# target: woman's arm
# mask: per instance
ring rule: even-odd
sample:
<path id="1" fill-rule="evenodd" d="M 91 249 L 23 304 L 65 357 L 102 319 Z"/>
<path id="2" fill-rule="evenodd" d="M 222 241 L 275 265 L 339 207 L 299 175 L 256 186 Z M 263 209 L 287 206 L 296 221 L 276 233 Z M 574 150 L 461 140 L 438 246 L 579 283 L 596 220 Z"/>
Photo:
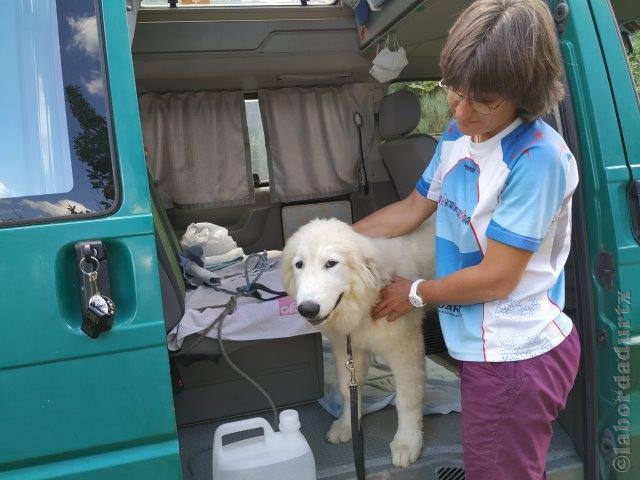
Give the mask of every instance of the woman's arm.
<path id="1" fill-rule="evenodd" d="M 364 235 L 375 238 L 389 238 L 399 236 L 413 231 L 418 227 L 436 211 L 437 203 L 426 198 L 415 190 L 409 196 L 404 199 L 389 205 L 371 214 L 357 222 L 353 226 L 354 230 Z"/>
<path id="2" fill-rule="evenodd" d="M 440 279 L 427 280 L 419 285 L 417 292 L 426 304 L 441 304 L 464 305 L 480 303 L 507 297 L 518 284 L 534 252 L 517 248 L 489 239 L 484 259 L 477 265 L 465 268 Z M 380 302 L 372 309 L 372 317 L 379 318 L 386 316 L 389 321 L 393 321 L 414 308 L 409 302 L 408 297 L 411 284 L 414 279 L 407 279 L 400 277 L 396 277 L 393 282 L 382 290 Z"/>

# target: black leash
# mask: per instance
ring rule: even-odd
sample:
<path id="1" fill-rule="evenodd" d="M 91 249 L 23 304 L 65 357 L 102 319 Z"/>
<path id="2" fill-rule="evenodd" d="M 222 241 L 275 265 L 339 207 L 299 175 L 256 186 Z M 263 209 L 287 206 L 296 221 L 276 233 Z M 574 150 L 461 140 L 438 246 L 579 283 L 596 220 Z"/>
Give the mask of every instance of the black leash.
<path id="1" fill-rule="evenodd" d="M 349 384 L 350 397 L 351 419 L 352 442 L 354 459 L 357 477 L 358 480 L 365 480 L 364 455 L 364 448 L 362 431 L 360 422 L 358 417 L 358 385 L 355 373 L 355 366 L 352 353 L 351 340 L 350 335 L 347 335 L 347 360 L 345 365 L 350 374 Z"/>
<path id="2" fill-rule="evenodd" d="M 283 291 L 277 291 L 270 288 L 260 283 L 253 283 L 251 288 L 247 290 L 241 289 L 241 287 L 238 287 L 238 291 L 245 291 L 257 299 L 261 301 L 269 301 L 285 297 L 287 293 Z M 274 296 L 267 298 L 262 295 L 260 291 L 268 293 Z"/>
<path id="3" fill-rule="evenodd" d="M 358 182 L 359 186 L 363 186 L 363 189 L 366 196 L 369 192 L 369 182 L 366 170 L 366 168 L 363 148 L 362 133 L 362 117 L 359 112 L 355 112 L 353 118 L 356 126 L 358 130 L 359 140 L 360 162 L 358 170 Z"/>

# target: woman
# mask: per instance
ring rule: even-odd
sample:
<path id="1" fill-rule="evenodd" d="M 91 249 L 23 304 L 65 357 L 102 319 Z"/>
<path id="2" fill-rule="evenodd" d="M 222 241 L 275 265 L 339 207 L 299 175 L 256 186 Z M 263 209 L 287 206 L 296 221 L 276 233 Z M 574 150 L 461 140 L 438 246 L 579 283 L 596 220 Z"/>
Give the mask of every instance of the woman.
<path id="1" fill-rule="evenodd" d="M 564 405 L 577 373 L 580 351 L 578 335 L 569 318 L 562 311 L 564 303 L 564 267 L 570 247 L 571 197 L 578 181 L 576 164 L 562 137 L 538 117 L 551 110 L 563 96 L 559 50 L 555 29 L 548 7 L 541 0 L 479 0 L 461 13 L 450 32 L 439 63 L 444 77 L 441 82 L 455 117 L 439 142 L 435 155 L 410 196 L 369 216 L 354 225 L 358 232 L 374 237 L 392 237 L 410 232 L 436 212 L 436 280 L 397 278 L 383 290 L 380 301 L 373 309 L 374 318 L 386 317 L 390 321 L 422 304 L 436 304 L 449 353 L 461 362 L 462 428 L 465 470 L 467 480 L 520 480 L 545 478 L 546 457 L 552 434 L 551 424 Z"/>

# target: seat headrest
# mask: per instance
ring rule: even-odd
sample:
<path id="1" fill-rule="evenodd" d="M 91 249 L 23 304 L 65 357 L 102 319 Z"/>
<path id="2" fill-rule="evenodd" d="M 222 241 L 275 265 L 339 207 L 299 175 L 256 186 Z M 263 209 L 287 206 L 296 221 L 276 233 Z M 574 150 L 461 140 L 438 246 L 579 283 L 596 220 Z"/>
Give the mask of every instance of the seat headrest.
<path id="1" fill-rule="evenodd" d="M 382 98 L 379 109 L 379 129 L 380 137 L 384 140 L 389 140 L 400 137 L 409 133 L 415 129 L 420 120 L 420 102 L 417 96 L 412 92 L 408 90 L 400 90 Z"/>

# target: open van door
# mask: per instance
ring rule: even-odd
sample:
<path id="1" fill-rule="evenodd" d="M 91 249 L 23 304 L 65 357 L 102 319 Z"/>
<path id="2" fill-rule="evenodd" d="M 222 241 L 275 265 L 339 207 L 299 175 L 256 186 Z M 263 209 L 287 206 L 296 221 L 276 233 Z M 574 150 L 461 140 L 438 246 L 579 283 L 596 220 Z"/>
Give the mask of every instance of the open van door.
<path id="1" fill-rule="evenodd" d="M 175 479 L 181 477 L 151 214 L 128 36 L 124 1 L 6 0 L 0 3 L 0 37 L 2 41 L 0 91 L 0 318 L 3 332 L 0 353 L 0 419 L 3 435 L 0 450 L 0 477 L 15 479 L 81 478 L 104 479 Z M 100 333 L 82 317 L 91 283 L 86 276 L 99 266 L 97 286 L 101 295 L 111 297 L 115 310 L 110 330 L 108 320 Z M 92 240 L 97 244 L 78 256 L 75 245 Z"/>
<path id="2" fill-rule="evenodd" d="M 586 389 L 584 407 L 593 424 L 585 430 L 585 471 L 600 478 L 632 478 L 640 472 L 637 454 L 632 456 L 633 444 L 638 445 L 638 431 L 630 414 L 637 411 L 638 379 L 628 374 L 632 366 L 640 362 L 640 321 L 631 315 L 635 292 L 640 284 L 640 245 L 637 190 L 640 170 L 640 115 L 638 101 L 613 10 L 609 1 L 591 0 L 587 1 L 551 1 L 558 28 L 569 83 L 574 125 L 569 125 L 577 137 L 577 145 L 569 145 L 579 159 L 581 184 L 578 194 L 582 197 L 583 208 L 573 225 L 584 226 L 584 252 L 579 241 L 574 245 L 584 267 L 584 278 L 590 292 L 582 299 L 593 298 L 578 307 L 580 316 L 593 318 L 593 330 L 583 337 L 585 370 L 595 376 L 595 383 Z M 622 5 L 640 10 L 636 2 L 614 2 Z"/>

